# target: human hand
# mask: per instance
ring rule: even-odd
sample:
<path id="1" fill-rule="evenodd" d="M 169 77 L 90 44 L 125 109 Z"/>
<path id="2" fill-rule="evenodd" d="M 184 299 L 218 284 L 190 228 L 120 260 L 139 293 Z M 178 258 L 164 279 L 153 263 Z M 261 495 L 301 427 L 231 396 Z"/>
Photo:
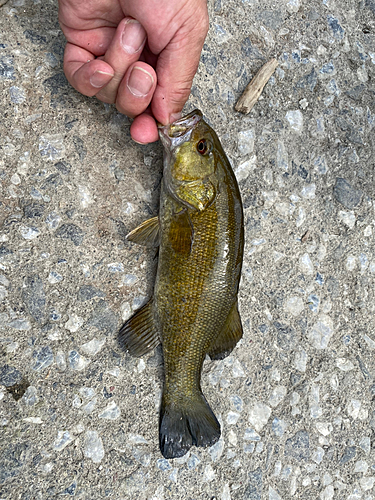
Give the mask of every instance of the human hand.
<path id="1" fill-rule="evenodd" d="M 120 112 L 134 119 L 130 129 L 131 135 L 136 142 L 147 143 L 156 141 L 158 137 L 156 121 L 166 125 L 178 118 L 183 107 L 189 96 L 193 78 L 196 72 L 204 40 L 208 30 L 207 0 L 92 0 L 59 0 L 59 21 L 67 42 L 64 57 L 64 71 L 68 80 L 75 89 L 87 96 L 95 96 L 105 103 L 114 103 Z"/>

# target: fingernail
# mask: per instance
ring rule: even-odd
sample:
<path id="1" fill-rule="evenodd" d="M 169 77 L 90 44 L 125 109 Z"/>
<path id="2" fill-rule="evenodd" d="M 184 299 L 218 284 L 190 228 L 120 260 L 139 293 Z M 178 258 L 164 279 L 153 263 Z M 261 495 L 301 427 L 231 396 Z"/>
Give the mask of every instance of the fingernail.
<path id="1" fill-rule="evenodd" d="M 150 91 L 153 85 L 154 81 L 153 76 L 149 72 L 144 69 L 140 67 L 134 66 L 129 77 L 127 86 L 129 90 L 134 96 L 139 97 L 145 97 Z"/>
<path id="2" fill-rule="evenodd" d="M 99 70 L 94 72 L 92 76 L 90 78 L 90 82 L 92 86 L 96 88 L 100 88 L 107 84 L 113 77 L 115 75 L 110 73 L 99 71 Z"/>
<path id="3" fill-rule="evenodd" d="M 121 39 L 124 50 L 128 53 L 133 54 L 139 51 L 142 47 L 145 41 L 146 37 L 146 33 L 142 25 L 137 21 L 131 19 L 125 24 Z"/>

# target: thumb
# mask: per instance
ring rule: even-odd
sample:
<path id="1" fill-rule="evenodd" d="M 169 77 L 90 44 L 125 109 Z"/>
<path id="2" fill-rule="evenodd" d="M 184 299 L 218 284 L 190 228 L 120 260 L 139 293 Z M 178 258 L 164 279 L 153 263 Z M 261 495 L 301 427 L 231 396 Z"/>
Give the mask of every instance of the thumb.
<path id="1" fill-rule="evenodd" d="M 156 120 L 163 124 L 167 124 L 173 121 L 179 117 L 184 105 L 189 97 L 193 79 L 198 67 L 200 56 L 204 41 L 208 31 L 208 16 L 206 11 L 199 21 L 192 26 L 185 26 L 178 31 L 172 39 L 160 53 L 157 61 L 156 70 L 158 82 L 151 105 L 152 111 Z"/>

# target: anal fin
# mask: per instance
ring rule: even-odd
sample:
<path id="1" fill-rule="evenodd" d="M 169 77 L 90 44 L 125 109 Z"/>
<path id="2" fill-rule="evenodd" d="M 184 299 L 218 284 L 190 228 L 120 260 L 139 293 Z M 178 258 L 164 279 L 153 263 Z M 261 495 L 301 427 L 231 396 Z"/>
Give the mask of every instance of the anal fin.
<path id="1" fill-rule="evenodd" d="M 133 230 L 126 236 L 127 240 L 128 240 L 141 245 L 156 247 L 159 245 L 159 220 L 158 216 L 156 216 L 143 222 L 142 224 Z"/>
<path id="2" fill-rule="evenodd" d="M 243 334 L 242 325 L 238 310 L 237 300 L 232 307 L 222 330 L 218 336 L 211 345 L 208 354 L 212 360 L 224 359 L 233 350 L 237 343 L 242 337 Z"/>
<path id="3" fill-rule="evenodd" d="M 119 343 L 122 348 L 127 351 L 133 356 L 140 357 L 155 348 L 160 342 L 157 330 L 155 324 L 152 309 L 153 303 L 152 299 L 141 308 L 135 312 L 133 316 L 127 320 L 120 330 L 118 336 Z"/>

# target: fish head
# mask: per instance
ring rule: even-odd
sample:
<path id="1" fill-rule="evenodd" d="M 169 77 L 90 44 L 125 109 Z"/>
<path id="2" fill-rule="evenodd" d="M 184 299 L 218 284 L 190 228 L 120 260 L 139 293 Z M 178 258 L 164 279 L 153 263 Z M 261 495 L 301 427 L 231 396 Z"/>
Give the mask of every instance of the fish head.
<path id="1" fill-rule="evenodd" d="M 185 206 L 202 211 L 211 204 L 217 193 L 217 183 L 215 179 L 217 145 L 218 139 L 214 131 L 204 120 L 200 111 L 196 110 L 169 125 L 159 127 L 159 135 L 164 147 L 164 182 L 171 195 Z"/>

